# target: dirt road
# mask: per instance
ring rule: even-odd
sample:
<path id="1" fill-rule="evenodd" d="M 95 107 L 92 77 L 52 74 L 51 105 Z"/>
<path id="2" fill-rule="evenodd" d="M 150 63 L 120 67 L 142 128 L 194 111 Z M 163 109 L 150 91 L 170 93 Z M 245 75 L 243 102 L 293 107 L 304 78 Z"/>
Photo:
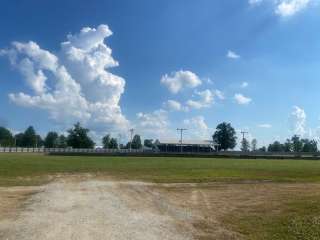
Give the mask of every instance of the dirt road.
<path id="1" fill-rule="evenodd" d="M 52 183 L 38 189 L 39 192 L 30 197 L 25 204 L 23 211 L 17 216 L 10 219 L 0 220 L 0 239 L 11 240 L 58 240 L 62 239 L 79 240 L 100 240 L 104 239 L 113 240 L 143 239 L 150 240 L 165 239 L 180 240 L 192 239 L 192 225 L 187 224 L 191 217 L 190 213 L 171 204 L 159 194 L 155 191 L 150 191 L 150 185 L 145 183 L 135 182 L 121 182 L 90 180 L 84 181 L 74 181 L 67 179 Z"/>

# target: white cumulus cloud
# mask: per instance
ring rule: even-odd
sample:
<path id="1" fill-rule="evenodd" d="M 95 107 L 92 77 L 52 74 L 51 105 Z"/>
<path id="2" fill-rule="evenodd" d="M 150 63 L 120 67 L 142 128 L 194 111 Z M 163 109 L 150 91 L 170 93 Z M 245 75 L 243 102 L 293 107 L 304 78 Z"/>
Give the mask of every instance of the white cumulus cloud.
<path id="1" fill-rule="evenodd" d="M 282 17 L 289 17 L 294 15 L 300 12 L 310 6 L 312 2 L 316 2 L 316 0 L 276 0 L 272 1 L 262 0 L 249 0 L 249 4 L 253 6 L 259 4 L 263 2 L 267 3 L 271 3 L 274 7 L 274 13 L 279 16 Z"/>
<path id="2" fill-rule="evenodd" d="M 293 110 L 292 110 L 290 118 L 291 124 L 291 128 L 294 134 L 300 135 L 301 136 L 305 135 L 306 131 L 306 119 L 307 117 L 305 112 L 304 109 L 301 108 L 297 106 L 293 106 Z"/>
<path id="3" fill-rule="evenodd" d="M 194 73 L 190 71 L 185 71 L 181 70 L 181 71 L 174 72 L 168 75 L 169 74 L 163 75 L 160 81 L 160 82 L 169 89 L 169 91 L 175 94 L 186 88 L 194 88 L 202 84 L 202 82 L 198 76 Z"/>
<path id="4" fill-rule="evenodd" d="M 166 108 L 170 111 L 184 111 L 186 110 L 185 107 L 183 107 L 181 103 L 177 101 L 173 100 L 168 100 L 163 104 L 165 108 Z"/>
<path id="5" fill-rule="evenodd" d="M 238 93 L 234 95 L 234 98 L 237 103 L 241 105 L 245 105 L 249 104 L 252 100 L 252 99 L 243 95 L 243 94 Z"/>
<path id="6" fill-rule="evenodd" d="M 211 90 L 207 89 L 203 91 L 195 91 L 195 95 L 199 98 L 197 100 L 193 100 L 191 99 L 186 102 L 186 105 L 191 109 L 196 109 L 207 108 L 211 106 L 214 102 L 216 97 L 217 98 L 223 101 L 224 97 L 223 93 L 219 90 Z"/>
<path id="7" fill-rule="evenodd" d="M 239 59 L 240 57 L 240 55 L 239 55 L 233 51 L 229 50 L 227 53 L 226 57 L 232 59 Z"/>
<path id="8" fill-rule="evenodd" d="M 311 0 L 282 0 L 284 1 L 280 1 L 276 7 L 275 13 L 283 17 L 286 17 L 291 16 L 299 12 L 305 8 L 310 4 Z"/>
<path id="9" fill-rule="evenodd" d="M 165 138 L 172 135 L 172 134 L 169 128 L 170 123 L 169 121 L 168 112 L 162 109 L 159 109 L 154 111 L 150 113 L 145 113 L 141 112 L 137 114 L 137 123 L 136 127 L 138 132 L 142 133 L 144 137 L 152 138 L 156 137 L 161 138 Z"/>
<path id="10" fill-rule="evenodd" d="M 27 107 L 39 108 L 48 112 L 50 117 L 59 123 L 66 124 L 70 124 L 76 121 L 80 121 L 93 129 L 109 130 L 116 129 L 123 129 L 127 127 L 129 123 L 121 111 L 119 103 L 121 96 L 124 91 L 125 83 L 124 79 L 109 72 L 108 69 L 112 67 L 118 66 L 118 62 L 113 59 L 111 50 L 105 43 L 105 39 L 113 34 L 107 25 L 101 25 L 96 28 L 85 27 L 79 33 L 67 35 L 67 40 L 61 44 L 61 51 L 55 54 L 43 49 L 36 42 L 13 42 L 10 48 L 1 51 L 1 55 L 7 55 L 11 63 L 22 75 L 25 81 L 33 92 L 32 94 L 22 92 L 9 94 L 10 99 L 16 104 Z"/>
<path id="11" fill-rule="evenodd" d="M 202 116 L 197 116 L 189 119 L 185 119 L 183 122 L 186 127 L 188 130 L 189 134 L 196 138 L 209 139 L 211 138 L 212 131 L 213 130 L 209 128 L 205 121 L 205 118 Z"/>

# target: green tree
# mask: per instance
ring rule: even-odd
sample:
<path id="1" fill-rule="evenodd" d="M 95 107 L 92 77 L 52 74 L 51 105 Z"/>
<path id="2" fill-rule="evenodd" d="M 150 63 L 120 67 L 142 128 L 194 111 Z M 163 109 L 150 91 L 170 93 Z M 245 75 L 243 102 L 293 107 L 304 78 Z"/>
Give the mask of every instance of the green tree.
<path id="1" fill-rule="evenodd" d="M 248 152 L 250 149 L 250 145 L 249 141 L 245 138 L 243 138 L 241 142 L 241 151 L 246 152 Z"/>
<path id="2" fill-rule="evenodd" d="M 107 134 L 107 135 L 103 137 L 102 141 L 103 145 L 103 148 L 108 149 L 110 144 L 111 137 L 110 134 Z"/>
<path id="3" fill-rule="evenodd" d="M 93 148 L 95 144 L 92 139 L 88 136 L 88 134 L 90 130 L 81 126 L 79 122 L 75 124 L 73 128 L 68 130 L 69 136 L 68 134 L 67 141 L 68 146 L 70 146 L 74 148 Z"/>
<path id="4" fill-rule="evenodd" d="M 283 145 L 278 141 L 273 142 L 275 143 L 269 144 L 268 148 L 268 152 L 283 152 Z"/>
<path id="5" fill-rule="evenodd" d="M 138 134 L 134 135 L 131 146 L 132 149 L 141 149 L 142 147 L 141 139 L 140 135 L 136 135 Z"/>
<path id="6" fill-rule="evenodd" d="M 144 146 L 150 148 L 152 148 L 154 146 L 153 141 L 153 139 L 145 139 L 144 142 Z"/>
<path id="7" fill-rule="evenodd" d="M 283 150 L 286 152 L 292 152 L 293 148 L 293 147 L 292 143 L 290 139 L 287 139 L 285 143 L 283 145 Z"/>
<path id="8" fill-rule="evenodd" d="M 109 149 L 118 149 L 118 144 L 117 139 L 113 138 L 111 138 L 109 144 Z"/>
<path id="9" fill-rule="evenodd" d="M 44 140 L 44 146 L 47 148 L 54 148 L 58 147 L 58 137 L 59 139 L 58 133 L 54 132 L 48 132 L 48 133 Z"/>
<path id="10" fill-rule="evenodd" d="M 257 139 L 253 139 L 251 142 L 251 150 L 253 151 L 257 151 Z"/>
<path id="11" fill-rule="evenodd" d="M 44 146 L 44 141 L 40 135 L 36 135 L 36 147 L 38 147 L 39 148 Z"/>
<path id="12" fill-rule="evenodd" d="M 59 136 L 57 140 L 57 147 L 62 148 L 67 148 L 68 144 L 67 143 L 67 139 L 63 134 Z"/>
<path id="13" fill-rule="evenodd" d="M 14 138 L 15 138 L 15 143 L 17 144 L 14 144 L 18 147 L 24 147 L 23 145 L 23 141 L 24 135 L 23 133 L 19 133 L 17 134 L 16 134 Z"/>
<path id="14" fill-rule="evenodd" d="M 315 140 L 303 139 L 301 140 L 303 144 L 302 152 L 317 152 L 318 150 L 317 146 L 317 142 Z"/>
<path id="15" fill-rule="evenodd" d="M 236 139 L 237 141 L 236 133 L 235 129 L 232 127 L 230 123 L 223 122 L 216 127 L 216 130 L 212 137 L 213 137 L 213 141 L 219 145 L 218 148 L 219 150 L 223 150 L 234 149 L 236 145 Z"/>
<path id="16" fill-rule="evenodd" d="M 266 152 L 267 150 L 265 146 L 262 147 L 257 150 L 260 152 Z"/>
<path id="17" fill-rule="evenodd" d="M 11 132 L 7 129 L 3 127 L 0 127 L 0 147 L 9 147 L 14 146 L 14 138 Z"/>
<path id="18" fill-rule="evenodd" d="M 293 151 L 296 152 L 301 152 L 303 148 L 303 143 L 300 139 L 300 137 L 296 135 L 294 135 L 291 139 L 292 144 L 293 148 Z"/>
<path id="19" fill-rule="evenodd" d="M 33 127 L 31 126 L 29 126 L 25 131 L 23 134 L 22 142 L 22 146 L 25 147 L 36 147 L 37 145 L 37 135 Z"/>

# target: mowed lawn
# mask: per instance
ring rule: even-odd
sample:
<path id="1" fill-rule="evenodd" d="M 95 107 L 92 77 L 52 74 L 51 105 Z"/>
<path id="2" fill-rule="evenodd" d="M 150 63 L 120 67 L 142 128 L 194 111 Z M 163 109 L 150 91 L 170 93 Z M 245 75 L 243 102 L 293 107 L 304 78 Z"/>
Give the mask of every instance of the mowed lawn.
<path id="1" fill-rule="evenodd" d="M 178 182 L 204 182 L 227 181 L 239 182 L 242 181 L 262 181 L 285 182 L 315 182 L 320 181 L 320 161 L 304 160 L 295 160 L 231 159 L 203 158 L 153 157 L 99 157 L 77 156 L 50 156 L 39 154 L 0 154 L 0 186 L 25 185 L 39 184 L 46 179 L 48 175 L 63 174 L 90 173 L 97 174 L 124 179 L 167 183 Z"/>

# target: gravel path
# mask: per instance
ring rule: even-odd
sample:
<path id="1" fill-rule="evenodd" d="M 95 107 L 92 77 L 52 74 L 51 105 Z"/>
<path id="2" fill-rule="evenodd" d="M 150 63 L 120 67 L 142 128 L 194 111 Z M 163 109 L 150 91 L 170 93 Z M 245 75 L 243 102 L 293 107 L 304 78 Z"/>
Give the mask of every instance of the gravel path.
<path id="1" fill-rule="evenodd" d="M 23 211 L 19 214 L 17 218 L 4 222 L 0 222 L 0 230 L 5 240 L 82 240 L 101 240 L 103 239 L 114 240 L 184 240 L 192 239 L 192 227 L 189 223 L 191 216 L 188 212 L 172 205 L 169 201 L 153 188 L 151 184 L 136 182 L 122 182 L 89 180 L 83 181 L 61 180 L 42 187 L 42 191 L 34 195 L 27 201 Z"/>

